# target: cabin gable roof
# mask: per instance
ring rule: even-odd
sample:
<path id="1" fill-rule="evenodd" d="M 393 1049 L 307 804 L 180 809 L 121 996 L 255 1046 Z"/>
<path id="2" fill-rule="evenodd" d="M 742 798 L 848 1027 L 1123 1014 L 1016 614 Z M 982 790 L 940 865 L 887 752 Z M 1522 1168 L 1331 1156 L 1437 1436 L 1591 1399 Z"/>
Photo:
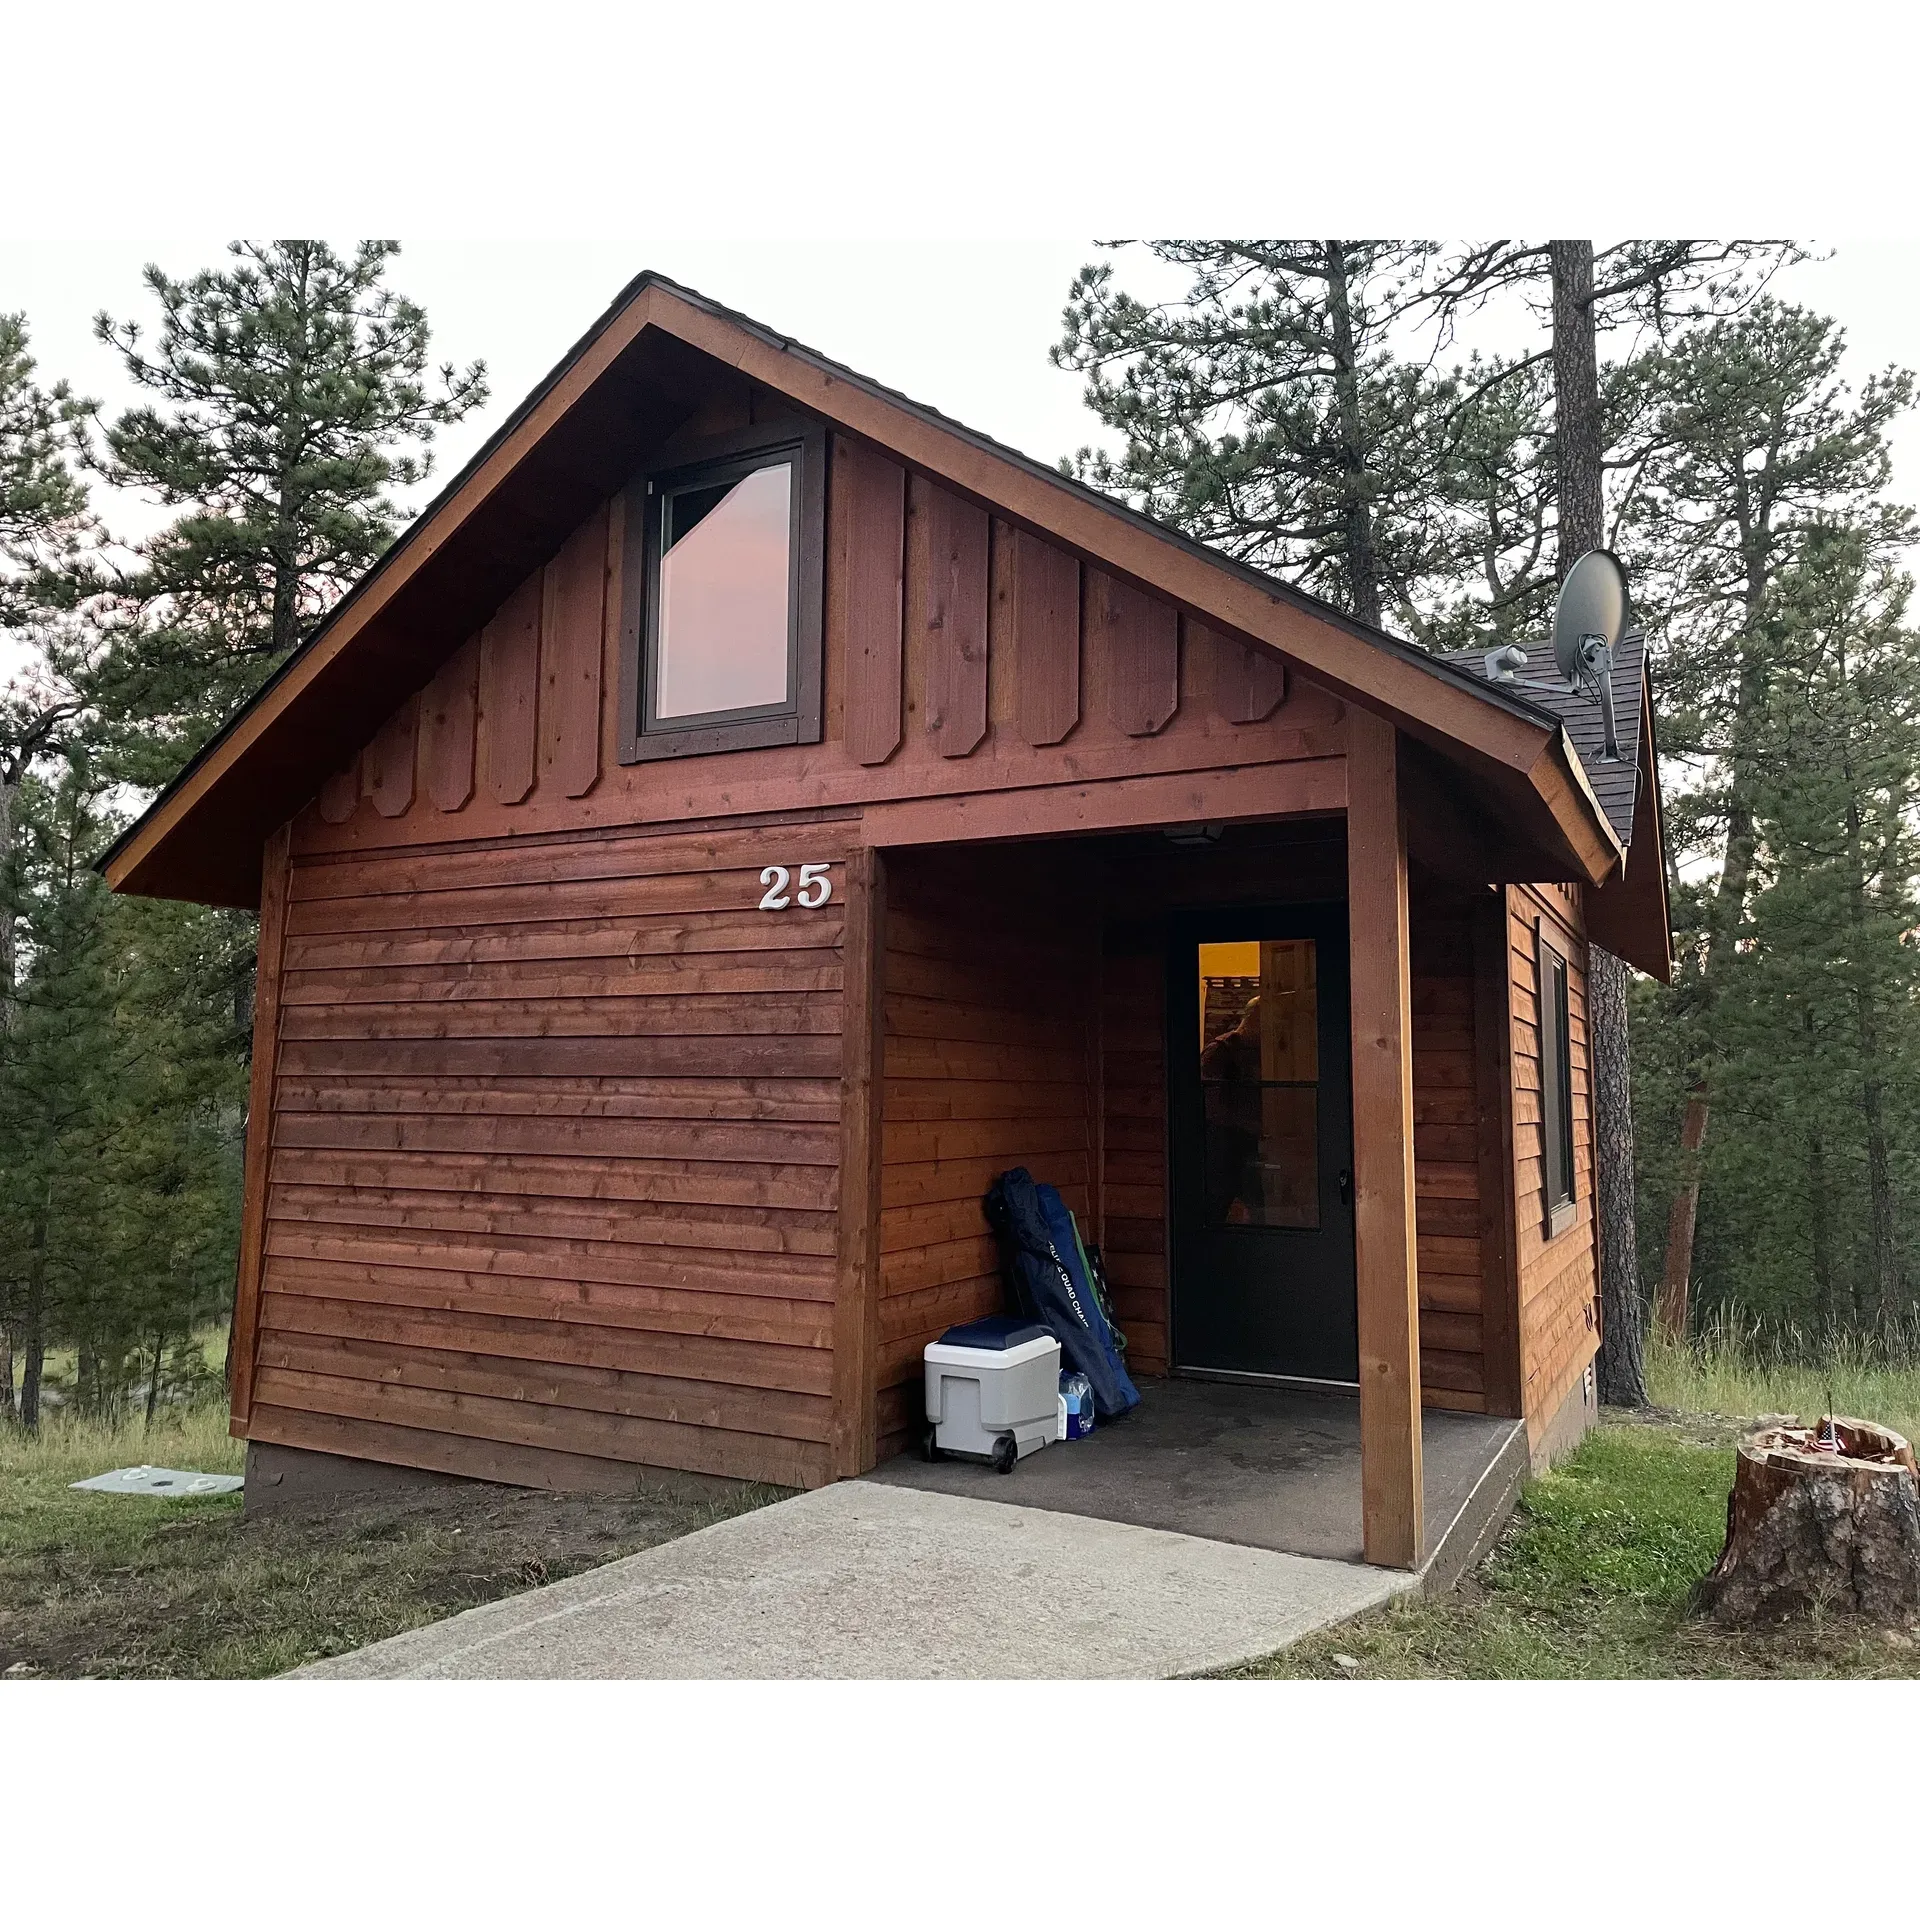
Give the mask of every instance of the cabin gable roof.
<path id="1" fill-rule="evenodd" d="M 281 668 L 122 836 L 102 864 L 115 888 L 249 906 L 257 898 L 259 845 L 315 791 L 348 736 L 425 682 L 530 569 L 547 561 L 576 524 L 630 476 L 635 445 L 657 444 L 689 418 L 689 375 L 716 362 L 1002 516 L 1028 527 L 1286 660 L 1345 699 L 1376 711 L 1484 783 L 1568 872 L 1596 885 L 1619 867 L 1623 840 L 1566 724 L 1536 698 L 1401 642 L 655 273 L 641 274 Z"/>

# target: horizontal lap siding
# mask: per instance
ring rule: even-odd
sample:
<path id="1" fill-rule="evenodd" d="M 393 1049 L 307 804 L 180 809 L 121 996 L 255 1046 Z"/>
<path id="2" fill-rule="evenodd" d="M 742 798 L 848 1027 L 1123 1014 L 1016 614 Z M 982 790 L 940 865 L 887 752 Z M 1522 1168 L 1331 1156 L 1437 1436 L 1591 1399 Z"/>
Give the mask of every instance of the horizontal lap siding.
<path id="1" fill-rule="evenodd" d="M 1165 961 L 1161 951 L 1109 950 L 1103 964 L 1101 1023 L 1102 1165 L 1101 1240 L 1116 1312 L 1128 1342 L 1126 1358 L 1131 1371 L 1149 1378 L 1165 1374 L 1170 1362 L 1166 1148 Z"/>
<path id="2" fill-rule="evenodd" d="M 766 831 L 620 835 L 295 862 L 290 895 L 252 1436 L 541 1485 L 607 1485 L 648 1466 L 812 1486 L 827 1478 L 839 1177 L 842 906 L 760 912 Z M 849 830 L 819 823 L 778 829 L 779 859 L 831 861 L 839 883 Z"/>
<path id="3" fill-rule="evenodd" d="M 1412 1068 L 1421 1383 L 1424 1404 L 1468 1411 L 1485 1410 L 1482 1211 L 1475 1044 L 1473 955 L 1470 922 L 1449 909 L 1416 907 L 1412 920 L 1411 995 L 1413 1027 Z"/>
<path id="4" fill-rule="evenodd" d="M 1094 974 L 1091 941 L 1074 938 L 1066 916 L 974 886 L 967 863 L 917 863 L 904 858 L 890 864 L 885 955 L 878 1433 L 882 1458 L 909 1444 L 921 1416 L 921 1353 L 928 1341 L 952 1324 L 1002 1309 L 1005 1298 L 998 1253 L 981 1205 L 993 1177 L 1017 1165 L 1057 1187 L 1085 1226 L 1089 1216 L 1088 995 Z"/>
<path id="5" fill-rule="evenodd" d="M 1536 1446 L 1597 1350 L 1597 1258 L 1594 1231 L 1594 1175 L 1585 984 L 1585 938 L 1576 896 L 1567 888 L 1545 886 L 1509 889 L 1508 927 L 1513 1017 L 1513 1087 L 1519 1301 L 1523 1402 L 1530 1433 Z M 1540 1075 L 1541 1040 L 1535 980 L 1536 920 L 1547 918 L 1568 954 L 1575 1158 L 1575 1213 L 1571 1222 L 1550 1238 L 1545 1233 Z"/>

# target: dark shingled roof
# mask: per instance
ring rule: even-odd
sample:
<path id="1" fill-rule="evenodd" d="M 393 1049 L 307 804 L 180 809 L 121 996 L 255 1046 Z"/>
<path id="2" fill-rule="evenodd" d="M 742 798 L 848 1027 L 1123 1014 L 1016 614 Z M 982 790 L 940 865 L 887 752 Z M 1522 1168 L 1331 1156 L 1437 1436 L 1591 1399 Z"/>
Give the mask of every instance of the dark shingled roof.
<path id="1" fill-rule="evenodd" d="M 1642 681 L 1646 641 L 1642 629 L 1629 627 L 1613 651 L 1612 670 L 1619 759 L 1610 763 L 1604 757 L 1604 722 L 1599 702 L 1571 689 L 1555 668 L 1551 642 L 1526 648 L 1530 660 L 1505 687 L 1563 723 L 1596 796 L 1623 847 L 1631 845 L 1642 747 Z M 1441 660 L 1484 677 L 1485 651 L 1470 650 L 1443 654 Z"/>

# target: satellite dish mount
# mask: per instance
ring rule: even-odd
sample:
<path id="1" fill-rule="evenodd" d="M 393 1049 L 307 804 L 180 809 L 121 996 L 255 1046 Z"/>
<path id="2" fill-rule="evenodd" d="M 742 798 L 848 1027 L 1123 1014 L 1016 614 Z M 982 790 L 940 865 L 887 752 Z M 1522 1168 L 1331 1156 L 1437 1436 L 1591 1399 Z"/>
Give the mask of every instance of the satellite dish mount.
<path id="1" fill-rule="evenodd" d="M 1554 612 L 1553 639 L 1556 667 L 1569 686 L 1599 704 L 1604 724 L 1604 760 L 1617 762 L 1620 758 L 1612 684 L 1612 653 L 1629 621 L 1630 608 L 1625 571 L 1614 554 L 1598 548 L 1580 557 L 1569 571 Z"/>

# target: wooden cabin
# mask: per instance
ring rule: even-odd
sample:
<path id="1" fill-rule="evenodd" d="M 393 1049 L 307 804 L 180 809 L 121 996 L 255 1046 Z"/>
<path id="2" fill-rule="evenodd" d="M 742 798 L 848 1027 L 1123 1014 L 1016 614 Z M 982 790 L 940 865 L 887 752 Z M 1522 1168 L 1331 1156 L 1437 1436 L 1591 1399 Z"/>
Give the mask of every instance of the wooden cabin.
<path id="1" fill-rule="evenodd" d="M 1670 960 L 1649 714 L 1638 653 L 1616 665 L 1632 740 L 1603 768 L 1582 706 L 1537 671 L 1517 686 L 1413 649 L 656 275 L 643 275 L 112 852 L 116 889 L 260 911 L 259 967 L 232 1382 L 232 1429 L 254 1444 L 550 1488 L 609 1488 L 664 1470 L 810 1486 L 861 1473 L 917 1438 L 923 1343 L 1002 1300 L 982 1196 L 1014 1164 L 1056 1184 L 1107 1257 L 1134 1370 L 1358 1385 L 1367 1558 L 1420 1561 L 1422 1405 L 1523 1417 L 1538 1461 L 1592 1421 L 1597 1294 L 1584 980 L 1589 936 L 1662 978 Z"/>

